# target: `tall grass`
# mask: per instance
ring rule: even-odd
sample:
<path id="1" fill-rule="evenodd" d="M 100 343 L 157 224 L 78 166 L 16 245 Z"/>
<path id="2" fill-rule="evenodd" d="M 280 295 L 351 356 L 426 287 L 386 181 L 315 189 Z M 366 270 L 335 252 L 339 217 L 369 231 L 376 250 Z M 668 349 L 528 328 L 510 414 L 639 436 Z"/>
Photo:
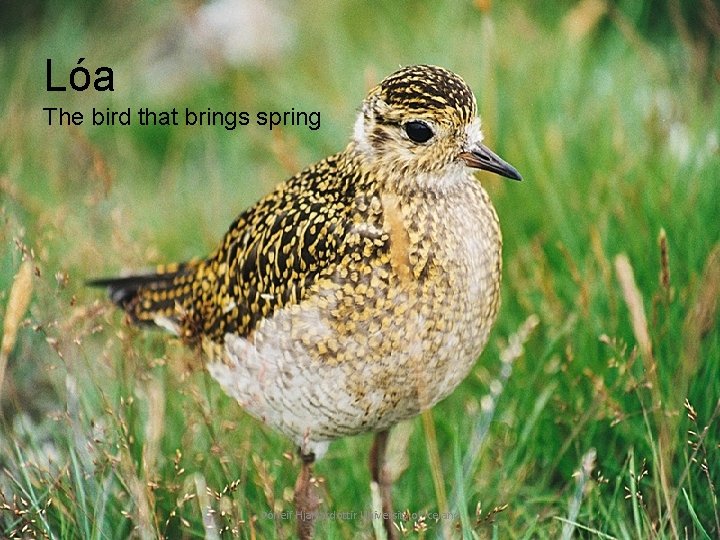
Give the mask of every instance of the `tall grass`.
<path id="1" fill-rule="evenodd" d="M 409 511 L 399 526 L 411 539 L 451 535 L 467 538 L 714 538 L 720 535 L 720 337 L 718 315 L 720 288 L 720 106 L 716 85 L 694 69 L 693 52 L 678 35 L 650 43 L 624 14 L 605 4 L 583 3 L 585 11 L 556 6 L 550 21 L 535 16 L 531 3 L 495 4 L 491 13 L 480 10 L 485 3 L 380 3 L 372 10 L 350 2 L 320 3 L 305 1 L 290 10 L 298 41 L 279 58 L 251 66 L 222 66 L 161 92 L 145 79 L 157 47 L 178 37 L 179 4 L 132 6 L 112 1 L 90 11 L 62 4 L 28 32 L 14 32 L 0 43 L 0 312 L 17 327 L 2 384 L 0 435 L 0 536 L 59 538 L 292 538 L 295 523 L 277 516 L 292 509 L 292 489 L 299 464 L 291 444 L 247 416 L 204 372 L 202 357 L 162 334 L 137 331 L 83 283 L 86 278 L 207 254 L 236 214 L 297 168 L 345 146 L 356 109 L 367 87 L 402 64 L 429 61 L 458 71 L 477 92 L 489 144 L 524 173 L 521 185 L 482 175 L 500 215 L 505 240 L 503 306 L 490 344 L 463 385 L 430 413 L 402 428 L 396 458 L 403 473 L 394 488 L 395 508 Z M 287 128 L 282 131 L 128 127 L 48 128 L 41 112 L 46 107 L 185 107 L 248 110 L 321 110 L 322 129 Z M 361 512 L 372 507 L 366 460 L 369 435 L 335 442 L 317 468 L 325 511 Z M 115 68 L 118 92 L 52 95 L 44 91 L 44 59 L 51 56 L 68 71 L 81 55 Z M 367 518 L 320 520 L 317 534 L 331 538 L 370 537 L 373 526 Z M 13 282 L 24 260 L 32 267 L 29 309 L 11 310 Z M 424 515 L 446 511 L 452 519 L 431 520 Z"/>

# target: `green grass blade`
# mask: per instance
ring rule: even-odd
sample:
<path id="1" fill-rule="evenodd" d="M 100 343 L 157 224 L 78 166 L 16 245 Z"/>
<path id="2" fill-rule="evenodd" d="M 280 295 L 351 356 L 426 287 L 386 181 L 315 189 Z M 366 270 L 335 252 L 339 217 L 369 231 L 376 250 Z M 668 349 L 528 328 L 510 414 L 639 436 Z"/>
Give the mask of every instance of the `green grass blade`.
<path id="1" fill-rule="evenodd" d="M 711 540 L 709 535 L 703 526 L 698 517 L 685 489 L 682 487 L 682 492 L 688 508 L 690 514 L 693 522 L 695 526 L 701 534 L 705 540 Z"/>

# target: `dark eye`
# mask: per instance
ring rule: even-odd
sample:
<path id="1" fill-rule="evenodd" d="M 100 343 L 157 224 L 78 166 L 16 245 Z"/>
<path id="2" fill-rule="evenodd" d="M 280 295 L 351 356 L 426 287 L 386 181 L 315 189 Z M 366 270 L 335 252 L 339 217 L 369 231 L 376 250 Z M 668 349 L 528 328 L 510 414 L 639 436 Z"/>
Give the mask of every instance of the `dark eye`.
<path id="1" fill-rule="evenodd" d="M 404 125 L 406 133 L 411 140 L 418 143 L 424 143 L 431 139 L 434 135 L 432 130 L 424 121 L 411 121 Z"/>

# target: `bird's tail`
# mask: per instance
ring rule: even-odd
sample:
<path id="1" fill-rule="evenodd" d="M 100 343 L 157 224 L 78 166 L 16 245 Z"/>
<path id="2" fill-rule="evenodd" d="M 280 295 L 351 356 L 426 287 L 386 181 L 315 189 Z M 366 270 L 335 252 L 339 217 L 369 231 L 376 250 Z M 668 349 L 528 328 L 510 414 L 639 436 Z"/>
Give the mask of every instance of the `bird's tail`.
<path id="1" fill-rule="evenodd" d="M 191 261 L 184 263 L 160 266 L 152 273 L 110 278 L 95 279 L 87 282 L 88 287 L 106 287 L 111 301 L 126 312 L 134 324 L 156 324 L 178 334 L 182 323 L 181 319 L 183 312 L 187 311 L 192 303 L 192 277 L 200 261 Z"/>

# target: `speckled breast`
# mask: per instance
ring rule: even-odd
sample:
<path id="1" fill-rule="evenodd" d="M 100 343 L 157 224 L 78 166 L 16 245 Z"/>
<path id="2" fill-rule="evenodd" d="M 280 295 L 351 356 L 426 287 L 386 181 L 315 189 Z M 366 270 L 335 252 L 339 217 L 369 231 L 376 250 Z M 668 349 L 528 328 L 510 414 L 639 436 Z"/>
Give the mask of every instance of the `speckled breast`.
<path id="1" fill-rule="evenodd" d="M 465 186 L 443 197 L 379 195 L 368 201 L 368 211 L 348 240 L 358 244 L 332 272 L 317 282 L 307 300 L 280 310 L 259 324 L 251 339 L 226 336 L 227 361 L 210 365 L 210 371 L 227 392 L 237 398 L 247 411 L 294 439 L 303 449 L 337 437 L 386 428 L 403 419 L 412 417 L 447 396 L 466 376 L 485 345 L 498 308 L 501 262 L 501 241 L 497 217 L 483 188 L 470 178 Z"/>

